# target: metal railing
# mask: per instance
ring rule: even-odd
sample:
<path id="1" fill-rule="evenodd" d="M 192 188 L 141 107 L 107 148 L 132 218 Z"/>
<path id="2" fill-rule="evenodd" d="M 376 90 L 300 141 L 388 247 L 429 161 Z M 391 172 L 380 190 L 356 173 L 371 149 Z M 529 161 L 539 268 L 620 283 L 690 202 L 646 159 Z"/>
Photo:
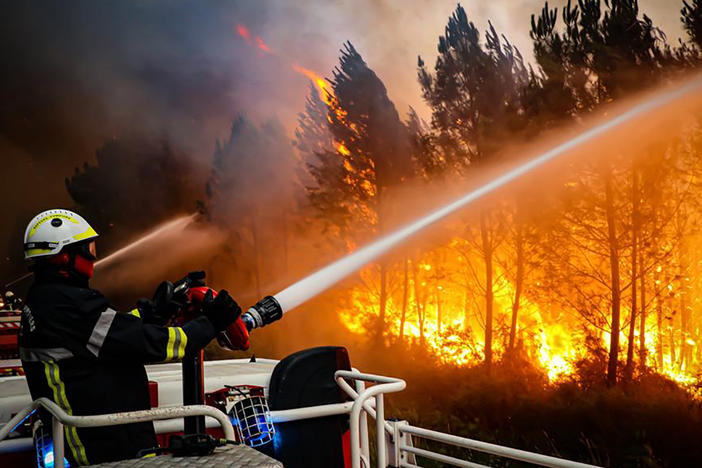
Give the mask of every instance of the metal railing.
<path id="1" fill-rule="evenodd" d="M 354 400 L 350 416 L 350 439 L 352 468 L 360 468 L 362 459 L 366 467 L 370 466 L 368 450 L 366 446 L 363 454 L 361 450 L 361 437 L 360 430 L 362 423 L 361 413 L 369 414 L 376 420 L 377 444 L 377 466 L 382 467 L 387 467 L 386 432 L 392 432 L 392 426 L 384 420 L 384 394 L 401 391 L 406 387 L 405 380 L 371 374 L 366 374 L 355 371 L 340 370 L 335 373 L 335 379 L 338 385 Z M 365 388 L 358 392 L 347 383 L 345 379 L 356 381 L 371 382 L 376 384 L 369 388 Z M 370 397 L 375 399 L 375 411 L 371 408 L 369 402 Z M 368 426 L 363 424 L 364 428 Z"/>
<path id="2" fill-rule="evenodd" d="M 383 394 L 404 390 L 406 382 L 401 379 L 362 373 L 355 371 L 337 371 L 334 376 L 338 384 L 354 401 L 350 417 L 351 468 L 370 467 L 367 441 L 364 448 L 359 432 L 362 427 L 362 418 L 366 413 L 376 420 L 377 442 L 377 467 L 384 468 L 388 466 L 407 468 L 418 468 L 416 460 L 417 456 L 455 466 L 465 468 L 490 468 L 485 465 L 413 446 L 413 437 L 437 442 L 455 447 L 459 447 L 508 459 L 530 463 L 539 466 L 555 468 L 599 468 L 592 465 L 488 443 L 412 426 L 406 421 L 385 421 Z M 376 384 L 359 392 L 354 390 L 346 380 L 371 382 Z M 375 398 L 375 411 L 368 403 L 370 398 Z"/>
<path id="3" fill-rule="evenodd" d="M 402 391 L 406 386 L 405 381 L 401 379 L 352 371 L 336 371 L 335 376 L 336 383 L 353 401 L 270 412 L 273 423 L 280 423 L 336 415 L 349 414 L 351 459 L 352 468 L 371 467 L 367 416 L 375 419 L 377 452 L 376 466 L 383 468 L 389 467 L 418 468 L 416 456 L 464 468 L 489 468 L 485 465 L 414 446 L 413 438 L 429 440 L 486 454 L 553 468 L 599 468 L 592 465 L 488 443 L 412 426 L 406 421 L 386 421 L 384 413 L 384 394 Z M 70 416 L 50 399 L 40 398 L 22 410 L 0 429 L 1 442 L 38 408 L 43 406 L 52 416 L 52 429 L 54 441 L 54 458 L 56 468 L 64 468 L 64 426 L 87 427 L 110 426 L 145 421 L 170 420 L 191 416 L 209 416 L 219 423 L 227 439 L 235 439 L 234 430 L 228 416 L 216 408 L 202 405 L 164 407 L 148 410 L 90 416 Z M 374 383 L 371 387 L 366 388 L 365 382 Z"/>
<path id="4" fill-rule="evenodd" d="M 67 413 L 52 401 L 46 398 L 39 398 L 16 414 L 7 424 L 0 429 L 0 442 L 11 433 L 28 417 L 40 407 L 44 408 L 52 415 L 52 435 L 54 443 L 54 459 L 56 468 L 64 468 L 64 425 L 78 427 L 96 427 L 111 426 L 131 423 L 180 418 L 191 416 L 208 416 L 218 421 L 226 439 L 235 440 L 234 429 L 227 415 L 214 407 L 203 405 L 177 406 L 156 408 L 148 410 L 85 416 L 75 416 Z"/>

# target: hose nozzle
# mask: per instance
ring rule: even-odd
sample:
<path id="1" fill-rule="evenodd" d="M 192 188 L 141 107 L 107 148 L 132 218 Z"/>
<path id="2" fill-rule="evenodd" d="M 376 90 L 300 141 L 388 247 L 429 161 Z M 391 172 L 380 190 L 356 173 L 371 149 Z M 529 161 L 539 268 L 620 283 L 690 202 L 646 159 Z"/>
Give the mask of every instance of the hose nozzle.
<path id="1" fill-rule="evenodd" d="M 277 300 L 272 296 L 266 296 L 247 311 L 241 317 L 242 321 L 246 324 L 247 329 L 250 331 L 255 328 L 263 327 L 283 317 L 283 311 Z"/>

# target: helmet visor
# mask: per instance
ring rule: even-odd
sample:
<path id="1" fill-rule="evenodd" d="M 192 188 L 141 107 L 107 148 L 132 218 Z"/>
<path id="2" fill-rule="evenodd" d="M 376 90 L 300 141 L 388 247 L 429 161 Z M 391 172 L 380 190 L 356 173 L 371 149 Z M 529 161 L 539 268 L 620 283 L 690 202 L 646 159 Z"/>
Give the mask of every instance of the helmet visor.
<path id="1" fill-rule="evenodd" d="M 88 244 L 88 251 L 90 255 L 91 255 L 93 260 L 96 259 L 97 259 L 97 252 L 96 245 L 95 241 L 93 241 Z"/>
<path id="2" fill-rule="evenodd" d="M 97 259 L 97 254 L 96 245 L 95 241 L 89 241 L 91 242 L 82 243 L 79 248 L 78 253 L 84 257 L 92 261 Z"/>

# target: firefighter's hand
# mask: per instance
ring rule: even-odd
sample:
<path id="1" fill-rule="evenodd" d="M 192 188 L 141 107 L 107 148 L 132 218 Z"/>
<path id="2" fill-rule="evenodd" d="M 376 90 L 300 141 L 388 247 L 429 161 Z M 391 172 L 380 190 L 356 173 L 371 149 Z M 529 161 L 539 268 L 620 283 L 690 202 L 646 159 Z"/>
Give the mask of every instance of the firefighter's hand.
<path id="1" fill-rule="evenodd" d="M 239 306 L 226 290 L 220 290 L 214 300 L 211 290 L 206 293 L 203 303 L 203 314 L 210 320 L 217 332 L 223 331 L 231 324 L 238 319 L 242 312 Z"/>

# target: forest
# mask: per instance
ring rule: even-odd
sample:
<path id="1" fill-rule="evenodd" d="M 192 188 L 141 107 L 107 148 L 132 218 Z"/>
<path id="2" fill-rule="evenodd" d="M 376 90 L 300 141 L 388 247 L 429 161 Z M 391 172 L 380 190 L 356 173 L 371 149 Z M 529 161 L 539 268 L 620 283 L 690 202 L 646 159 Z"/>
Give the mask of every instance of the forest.
<path id="1" fill-rule="evenodd" d="M 253 341 L 256 353 L 277 355 L 330 339 L 348 346 L 355 366 L 408 379 L 408 391 L 390 400 L 391 411 L 420 425 L 605 466 L 702 466 L 702 402 L 702 250 L 702 122 L 698 113 L 643 134 L 622 135 L 486 198 L 387 255 L 284 320 L 278 330 L 266 330 Z M 378 75 L 351 42 L 342 45 L 338 64 L 329 72 L 297 69 L 310 78 L 309 92 L 292 137 L 275 117 L 259 122 L 243 114 L 233 121 L 228 138 L 214 142 L 212 160 L 203 168 L 169 144 L 167 135 L 151 140 L 125 135 L 107 141 L 86 164 L 65 180 L 76 209 L 103 231 L 106 252 L 122 245 L 126 234 L 144 231 L 177 215 L 200 212 L 198 223 L 219 233 L 203 262 L 211 283 L 229 288 L 241 303 L 254 301 L 409 221 L 522 155 L 519 149 L 580 129 L 590 120 L 605 118 L 614 106 L 695 73 L 702 63 L 702 1 L 686 0 L 678 6 L 686 37 L 674 44 L 633 0 L 570 0 L 563 6 L 544 5 L 530 17 L 534 63 L 528 63 L 506 34 L 487 24 L 473 24 L 469 11 L 459 4 L 437 36 L 436 57 L 418 57 L 415 73 L 431 116 L 400 115 Z M 476 458 L 479 462 L 504 467 L 496 460 Z M 115 294 L 133 298 L 114 285 Z M 211 347 L 211 358 L 225 355 Z"/>

